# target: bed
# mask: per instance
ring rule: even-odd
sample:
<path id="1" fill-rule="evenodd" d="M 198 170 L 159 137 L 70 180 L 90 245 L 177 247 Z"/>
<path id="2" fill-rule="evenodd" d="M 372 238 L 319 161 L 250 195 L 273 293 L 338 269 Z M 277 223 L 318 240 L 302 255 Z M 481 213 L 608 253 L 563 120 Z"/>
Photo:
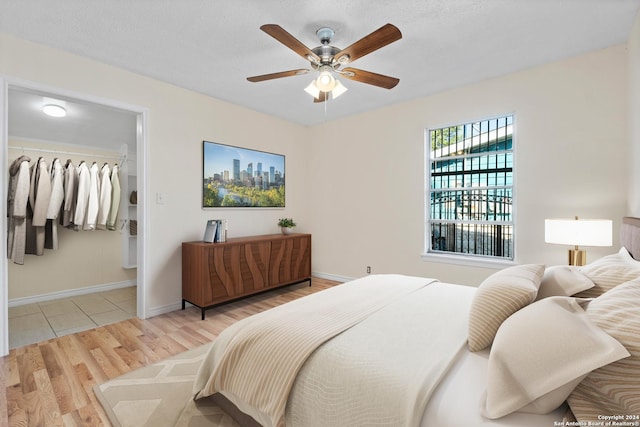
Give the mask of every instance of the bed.
<path id="1" fill-rule="evenodd" d="M 237 322 L 219 335 L 200 368 L 194 387 L 195 402 L 212 398 L 244 426 L 440 426 L 564 426 L 590 422 L 622 422 L 614 425 L 640 426 L 640 309 L 640 262 L 632 258 L 640 252 L 640 220 L 626 217 L 620 230 L 622 247 L 618 252 L 583 267 L 528 265 L 511 266 L 490 276 L 477 288 L 439 282 L 434 279 L 397 275 L 373 275 L 331 288 Z"/>

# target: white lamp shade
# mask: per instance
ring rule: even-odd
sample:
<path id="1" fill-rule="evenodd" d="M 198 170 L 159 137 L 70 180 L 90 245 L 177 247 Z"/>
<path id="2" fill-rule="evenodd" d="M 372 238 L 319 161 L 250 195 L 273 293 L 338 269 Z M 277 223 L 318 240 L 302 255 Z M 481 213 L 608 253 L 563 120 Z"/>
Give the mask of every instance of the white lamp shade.
<path id="1" fill-rule="evenodd" d="M 333 100 L 348 90 L 345 86 L 341 84 L 341 82 L 336 79 L 335 84 L 335 86 L 331 93 L 332 93 Z"/>
<path id="2" fill-rule="evenodd" d="M 315 82 L 318 89 L 323 92 L 327 92 L 332 91 L 336 84 L 336 81 L 330 71 L 322 70 L 319 75 Z"/>
<path id="3" fill-rule="evenodd" d="M 548 243 L 581 246 L 612 246 L 612 221 L 605 219 L 545 219 L 545 242 Z"/>
<path id="4" fill-rule="evenodd" d="M 315 98 L 317 99 L 319 97 L 320 91 L 317 87 L 315 83 L 315 80 L 313 80 L 304 90 Z"/>
<path id="5" fill-rule="evenodd" d="M 333 79 L 334 83 L 334 88 L 330 91 L 333 99 L 334 99 L 346 92 L 349 89 L 342 85 L 337 79 Z M 313 80 L 304 90 L 315 98 L 318 99 L 320 95 L 321 90 L 317 84 L 317 80 Z M 323 93 L 327 91 L 322 90 Z"/>

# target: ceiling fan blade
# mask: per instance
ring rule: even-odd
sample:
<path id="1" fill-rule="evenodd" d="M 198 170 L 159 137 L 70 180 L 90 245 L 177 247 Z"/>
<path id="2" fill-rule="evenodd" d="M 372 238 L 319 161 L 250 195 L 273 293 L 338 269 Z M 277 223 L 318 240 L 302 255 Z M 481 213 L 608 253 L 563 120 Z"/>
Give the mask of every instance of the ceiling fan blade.
<path id="1" fill-rule="evenodd" d="M 315 62 L 319 62 L 320 58 L 306 46 L 277 24 L 265 24 L 259 28 L 307 60 L 312 60 Z"/>
<path id="2" fill-rule="evenodd" d="M 320 92 L 318 98 L 314 98 L 314 103 L 319 103 L 327 101 L 329 96 L 329 92 Z"/>
<path id="3" fill-rule="evenodd" d="M 393 25 L 388 23 L 377 30 L 357 41 L 335 55 L 335 61 L 343 63 L 351 62 L 402 38 L 402 35 L 399 29 Z"/>
<path id="4" fill-rule="evenodd" d="M 246 79 L 251 82 L 259 82 L 268 80 L 305 74 L 306 74 L 311 70 L 305 69 L 298 69 L 296 70 L 292 70 L 280 72 L 261 75 L 249 77 Z"/>
<path id="5" fill-rule="evenodd" d="M 348 68 L 343 69 L 340 75 L 348 79 L 384 88 L 391 89 L 397 85 L 400 80 L 396 78 L 367 71 L 348 67 Z"/>

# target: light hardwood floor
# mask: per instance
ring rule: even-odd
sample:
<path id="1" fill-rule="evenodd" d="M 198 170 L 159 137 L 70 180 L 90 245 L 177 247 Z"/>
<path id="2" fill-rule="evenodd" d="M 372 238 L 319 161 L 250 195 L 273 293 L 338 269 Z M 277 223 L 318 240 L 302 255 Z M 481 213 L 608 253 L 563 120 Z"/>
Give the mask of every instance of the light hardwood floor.
<path id="1" fill-rule="evenodd" d="M 338 284 L 339 283 L 314 277 L 312 286 L 308 286 L 308 282 L 283 288 L 208 310 L 204 321 L 200 320 L 200 310 L 194 307 L 169 313 L 144 320 L 136 318 L 10 350 L 9 355 L 0 359 L 0 426 L 110 426 L 109 422 L 92 390 L 93 386 L 126 373 L 211 341 L 225 328 L 236 321 L 267 309 Z"/>

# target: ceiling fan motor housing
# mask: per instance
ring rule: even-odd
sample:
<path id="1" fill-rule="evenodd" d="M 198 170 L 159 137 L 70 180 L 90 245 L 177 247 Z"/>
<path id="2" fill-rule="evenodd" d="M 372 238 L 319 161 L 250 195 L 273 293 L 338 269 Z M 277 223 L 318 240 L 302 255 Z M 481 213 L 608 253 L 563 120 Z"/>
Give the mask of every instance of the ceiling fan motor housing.
<path id="1" fill-rule="evenodd" d="M 335 55 L 341 50 L 333 46 L 327 45 L 322 45 L 324 46 L 319 46 L 312 49 L 312 52 L 316 54 L 320 59 L 320 65 L 331 65 L 333 61 Z"/>
<path id="2" fill-rule="evenodd" d="M 327 65 L 331 65 L 335 69 L 341 64 L 334 63 L 333 57 L 342 50 L 338 48 L 330 45 L 331 40 L 335 34 L 333 29 L 326 27 L 322 27 L 315 32 L 321 42 L 321 46 L 311 49 L 313 53 L 317 55 L 320 59 L 320 64 L 314 64 L 316 69 L 320 66 Z"/>

